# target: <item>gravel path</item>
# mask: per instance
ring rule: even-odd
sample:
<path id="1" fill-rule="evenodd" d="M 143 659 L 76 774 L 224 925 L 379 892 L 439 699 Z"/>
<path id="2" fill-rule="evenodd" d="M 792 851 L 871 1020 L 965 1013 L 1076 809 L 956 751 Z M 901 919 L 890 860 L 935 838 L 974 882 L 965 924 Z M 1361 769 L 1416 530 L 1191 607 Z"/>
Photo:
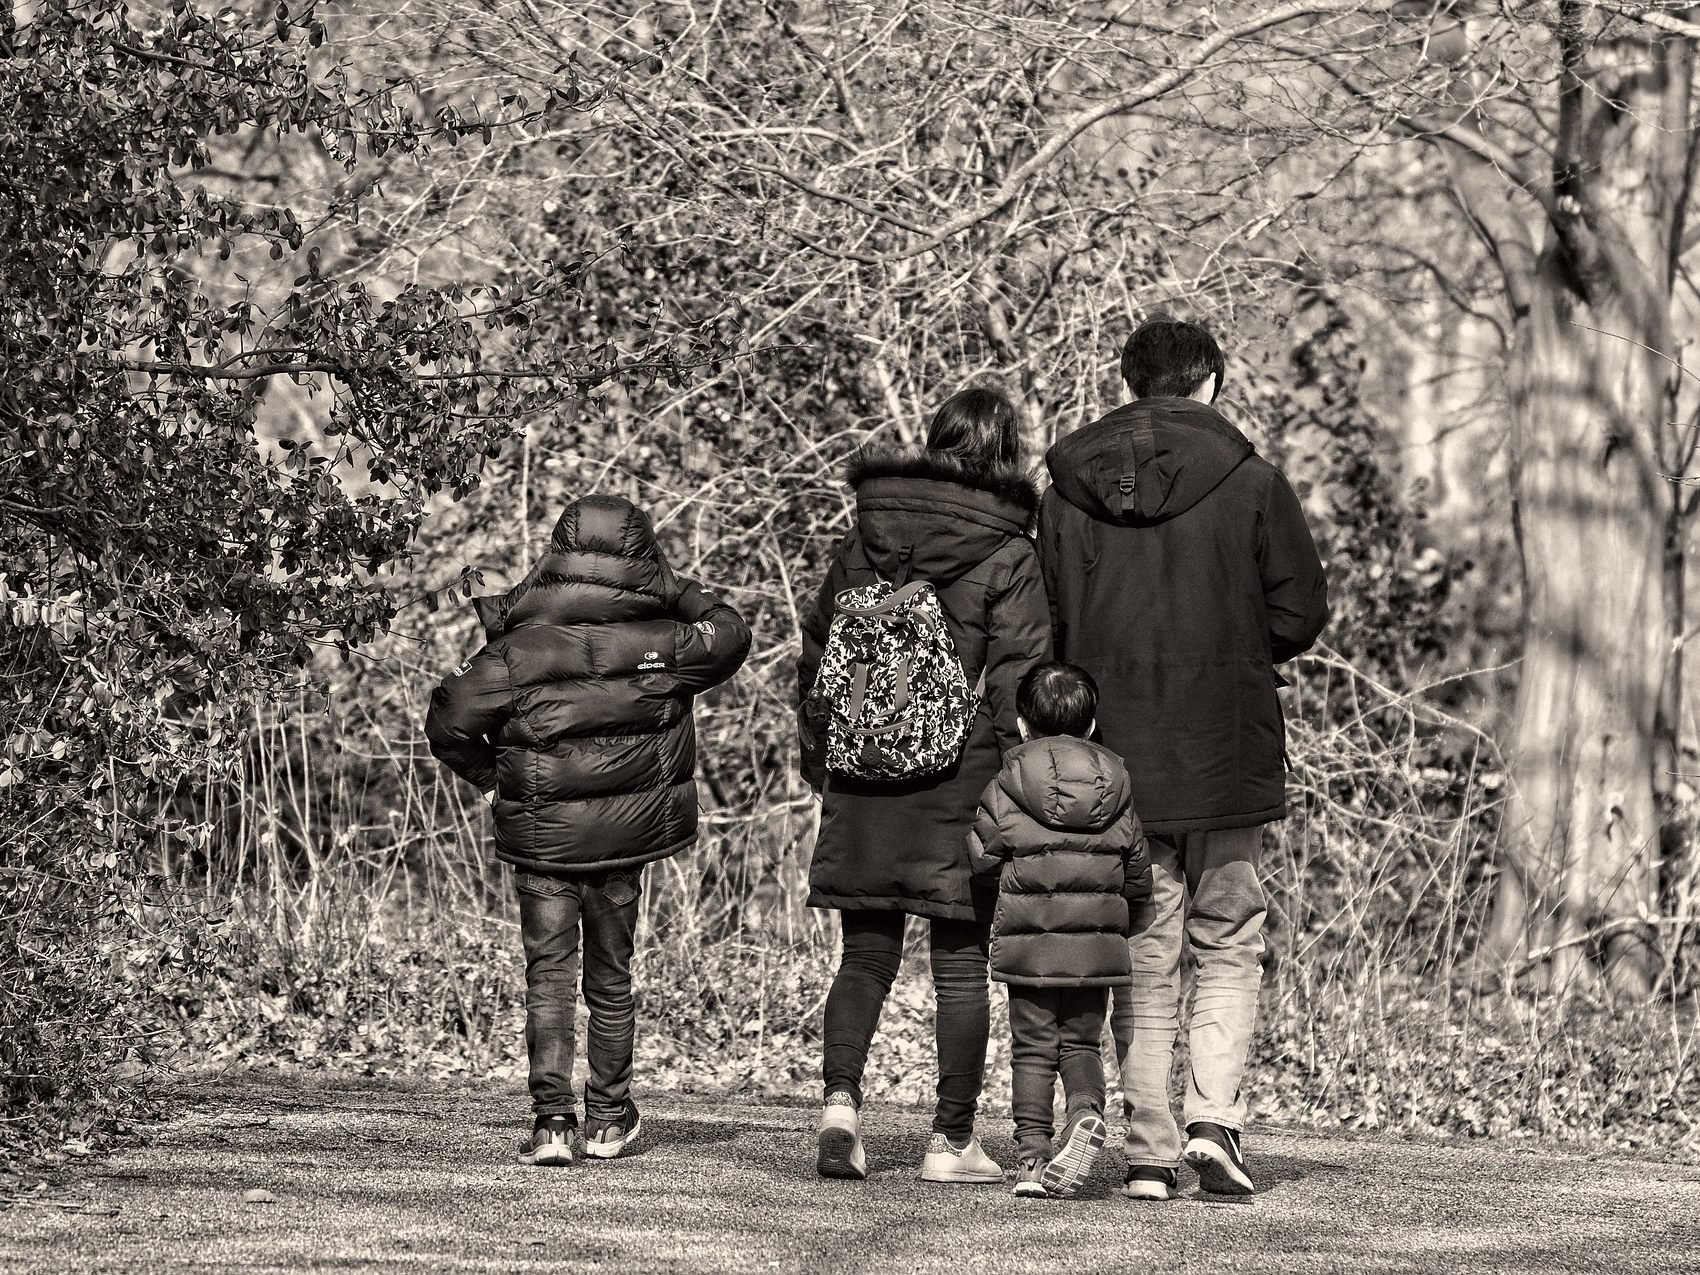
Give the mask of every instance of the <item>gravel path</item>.
<path id="1" fill-rule="evenodd" d="M 926 1117 L 911 1110 L 871 1109 L 864 1120 L 873 1175 L 866 1183 L 821 1182 L 812 1172 L 814 1109 L 741 1100 L 643 1095 L 645 1134 L 628 1158 L 556 1170 L 522 1169 L 510 1154 L 525 1121 L 520 1093 L 510 1085 L 457 1088 L 329 1079 L 313 1082 L 240 1079 L 207 1090 L 155 1136 L 77 1174 L 58 1194 L 0 1212 L 0 1271 L 82 1272 L 399 1270 L 414 1275 L 437 1271 L 942 1272 L 1352 1272 L 1660 1272 L 1700 1271 L 1700 1168 L 1473 1145 L 1444 1146 L 1266 1131 L 1247 1139 L 1260 1194 L 1242 1202 L 1200 1197 L 1186 1174 L 1182 1201 L 1136 1205 L 1114 1196 L 1121 1156 L 1107 1151 L 1081 1199 L 1016 1202 L 1004 1188 L 926 1186 L 913 1174 L 926 1141 Z M 991 1153 L 1009 1164 L 1012 1145 L 1001 1127 L 986 1139 Z M 267 1204 L 244 1201 L 256 1188 L 277 1197 Z"/>

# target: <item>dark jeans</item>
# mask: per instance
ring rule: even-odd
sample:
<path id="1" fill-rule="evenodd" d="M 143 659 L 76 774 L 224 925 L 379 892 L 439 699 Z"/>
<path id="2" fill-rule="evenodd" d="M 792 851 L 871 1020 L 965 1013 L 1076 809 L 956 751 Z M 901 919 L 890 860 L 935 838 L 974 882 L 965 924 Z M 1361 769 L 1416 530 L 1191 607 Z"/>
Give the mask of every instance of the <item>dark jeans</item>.
<path id="1" fill-rule="evenodd" d="M 930 955 L 936 1002 L 936 1041 L 939 1072 L 933 1128 L 960 1144 L 971 1136 L 982 1086 L 989 1030 L 988 946 L 990 926 L 980 921 L 930 919 Z M 842 911 L 842 960 L 825 1005 L 823 1071 L 824 1093 L 848 1091 L 860 1105 L 867 1054 L 885 1001 L 899 969 L 907 915 L 892 911 Z"/>
<path id="2" fill-rule="evenodd" d="M 1060 1074 L 1069 1115 L 1085 1107 L 1102 1115 L 1107 1095 L 1101 1049 L 1108 999 L 1106 987 L 1043 987 L 1010 985 L 1008 1007 L 1012 1038 L 1012 1102 L 1018 1151 L 1052 1154 L 1054 1087 Z"/>
<path id="3" fill-rule="evenodd" d="M 574 1115 L 572 1072 L 575 1049 L 575 1013 L 581 962 L 584 999 L 589 1011 L 585 1106 L 588 1116 L 615 1119 L 624 1113 L 632 1072 L 635 1011 L 631 972 L 642 870 L 554 878 L 520 871 L 513 873 L 521 909 L 521 935 L 526 957 L 526 1036 L 529 1064 L 529 1088 L 535 1116 Z"/>

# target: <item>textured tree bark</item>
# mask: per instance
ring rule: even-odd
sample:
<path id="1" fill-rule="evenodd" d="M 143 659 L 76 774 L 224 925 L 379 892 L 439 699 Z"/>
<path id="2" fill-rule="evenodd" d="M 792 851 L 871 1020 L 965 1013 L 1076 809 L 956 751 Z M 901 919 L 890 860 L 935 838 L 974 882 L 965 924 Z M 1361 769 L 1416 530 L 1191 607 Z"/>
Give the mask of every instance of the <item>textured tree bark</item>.
<path id="1" fill-rule="evenodd" d="M 1669 645 L 1663 574 L 1666 505 L 1652 440 L 1665 380 L 1644 350 L 1573 326 L 1578 321 L 1620 332 L 1623 325 L 1578 303 L 1560 278 L 1538 279 L 1512 357 L 1512 421 L 1527 611 L 1512 765 L 1511 851 L 1525 885 L 1525 923 L 1531 948 L 1551 952 L 1554 988 L 1571 988 L 1584 976 L 1590 934 L 1612 931 L 1602 945 L 1614 983 L 1631 992 L 1649 991 L 1653 971 L 1647 935 L 1628 923 L 1656 915 L 1658 828 L 1652 765 L 1658 704 Z"/>
<path id="2" fill-rule="evenodd" d="M 1583 45 L 1578 6 L 1560 5 L 1577 23 L 1559 34 L 1566 54 L 1547 238 L 1517 324 L 1509 370 L 1517 521 L 1526 585 L 1525 646 L 1514 737 L 1508 850 L 1522 888 L 1503 892 L 1494 932 L 1503 938 L 1521 926 L 1531 954 L 1548 956 L 1555 991 L 1573 990 L 1602 969 L 1612 986 L 1636 996 L 1652 991 L 1658 972 L 1652 925 L 1659 903 L 1660 809 L 1654 782 L 1663 687 L 1675 676 L 1668 551 L 1674 495 L 1667 468 L 1671 460 L 1671 258 L 1686 190 L 1690 49 L 1685 41 L 1621 39 L 1609 45 Z"/>

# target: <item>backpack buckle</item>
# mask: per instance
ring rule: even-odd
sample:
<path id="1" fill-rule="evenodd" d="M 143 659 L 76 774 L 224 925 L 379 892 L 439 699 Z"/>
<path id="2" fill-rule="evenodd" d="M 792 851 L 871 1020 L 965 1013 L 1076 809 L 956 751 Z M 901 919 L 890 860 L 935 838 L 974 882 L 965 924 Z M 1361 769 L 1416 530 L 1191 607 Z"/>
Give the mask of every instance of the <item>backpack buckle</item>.
<path id="1" fill-rule="evenodd" d="M 1118 484 L 1118 489 L 1123 496 L 1135 494 L 1136 489 L 1136 473 L 1121 475 Z"/>

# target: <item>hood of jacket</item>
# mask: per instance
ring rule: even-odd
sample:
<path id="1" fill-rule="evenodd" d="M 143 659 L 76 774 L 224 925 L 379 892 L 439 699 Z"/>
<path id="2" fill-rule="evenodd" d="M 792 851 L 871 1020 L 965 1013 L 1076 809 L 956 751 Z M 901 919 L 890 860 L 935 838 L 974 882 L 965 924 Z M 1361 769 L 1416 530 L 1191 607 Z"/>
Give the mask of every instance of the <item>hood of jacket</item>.
<path id="1" fill-rule="evenodd" d="M 907 557 L 912 579 L 947 583 L 967 573 L 1013 537 L 1025 534 L 1039 503 L 1035 484 L 1013 466 L 978 467 L 950 454 L 887 444 L 870 444 L 852 456 L 846 477 L 857 497 L 857 524 L 864 553 L 883 579 L 897 578 Z"/>
<path id="2" fill-rule="evenodd" d="M 1255 451 L 1251 443 L 1213 407 L 1187 398 L 1162 397 L 1136 400 L 1058 441 L 1046 455 L 1053 484 L 1061 498 L 1099 521 L 1140 525 L 1160 523 L 1185 513 L 1211 492 Z"/>
<path id="3" fill-rule="evenodd" d="M 569 504 L 558 519 L 548 549 L 522 580 L 504 593 L 473 598 L 473 605 L 489 639 L 525 625 L 599 623 L 652 619 L 667 614 L 679 591 L 676 579 L 666 562 L 649 517 L 627 499 L 612 495 L 592 495 Z"/>
<path id="4" fill-rule="evenodd" d="M 1130 780 L 1122 760 L 1108 749 L 1082 739 L 1062 736 L 1034 738 L 1006 752 L 999 782 L 1009 796 L 1037 824 L 1056 831 L 1100 832 L 1111 825 L 1127 806 L 1130 798 Z"/>

